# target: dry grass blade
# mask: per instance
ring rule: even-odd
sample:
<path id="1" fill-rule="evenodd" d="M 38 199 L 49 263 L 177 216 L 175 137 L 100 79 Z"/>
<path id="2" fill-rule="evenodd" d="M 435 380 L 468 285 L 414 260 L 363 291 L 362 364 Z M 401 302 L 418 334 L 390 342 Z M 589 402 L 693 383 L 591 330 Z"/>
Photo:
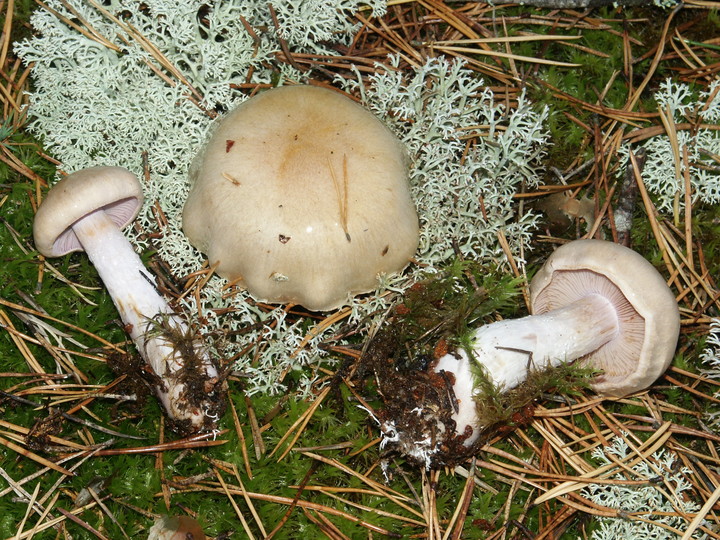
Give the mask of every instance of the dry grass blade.
<path id="1" fill-rule="evenodd" d="M 443 53 L 462 53 L 503 58 L 515 61 L 527 62 L 537 64 L 549 65 L 559 67 L 580 67 L 579 64 L 558 61 L 542 58 L 538 58 L 497 51 L 492 51 L 476 48 L 431 44 L 430 49 L 437 50 Z"/>

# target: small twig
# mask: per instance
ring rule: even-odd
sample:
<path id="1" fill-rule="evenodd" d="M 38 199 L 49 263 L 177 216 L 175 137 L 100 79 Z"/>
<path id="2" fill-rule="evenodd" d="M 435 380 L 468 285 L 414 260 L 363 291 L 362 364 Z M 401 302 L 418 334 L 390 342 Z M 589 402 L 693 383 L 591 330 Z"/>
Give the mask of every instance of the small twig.
<path id="1" fill-rule="evenodd" d="M 60 507 L 56 509 L 67 518 L 91 533 L 97 538 L 101 540 L 111 540 L 105 536 L 87 523 L 75 515 Z"/>
<path id="2" fill-rule="evenodd" d="M 628 160 L 619 195 L 615 212 L 615 226 L 618 238 L 618 243 L 627 247 L 631 246 L 631 233 L 633 216 L 636 204 L 638 189 L 633 168 L 633 162 Z M 643 147 L 635 153 L 635 162 L 638 168 L 637 174 L 641 174 L 646 160 L 646 153 Z"/>

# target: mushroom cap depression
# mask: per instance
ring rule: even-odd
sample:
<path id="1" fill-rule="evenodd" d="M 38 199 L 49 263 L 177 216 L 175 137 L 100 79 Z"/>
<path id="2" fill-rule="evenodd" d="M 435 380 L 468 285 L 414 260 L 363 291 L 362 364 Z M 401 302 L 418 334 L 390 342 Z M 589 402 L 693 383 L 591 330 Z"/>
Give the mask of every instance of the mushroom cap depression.
<path id="1" fill-rule="evenodd" d="M 347 302 L 351 294 L 370 291 L 378 285 L 378 275 L 400 271 L 409 261 L 418 245 L 418 218 L 410 194 L 404 148 L 390 130 L 365 109 L 336 91 L 310 86 L 291 86 L 268 90 L 244 102 L 220 122 L 190 171 L 192 187 L 183 211 L 183 230 L 194 246 L 205 253 L 218 274 L 247 288 L 256 299 L 276 303 L 298 303 L 312 310 L 331 310 Z"/>
<path id="2" fill-rule="evenodd" d="M 136 176 L 125 168 L 100 166 L 84 169 L 70 174 L 58 182 L 48 194 L 39 207 L 34 220 L 33 229 L 35 244 L 39 252 L 48 257 L 58 257 L 74 251 L 82 251 L 83 248 L 71 227 L 76 222 L 96 210 L 103 210 L 121 230 L 132 221 L 140 210 L 143 199 L 142 188 Z"/>
<path id="3" fill-rule="evenodd" d="M 577 240 L 561 246 L 549 258 L 530 283 L 530 300 L 533 314 L 541 314 L 566 305 L 588 294 L 601 294 L 610 300 L 617 310 L 619 329 L 618 336 L 581 360 L 603 371 L 592 383 L 593 389 L 602 395 L 624 396 L 648 387 L 666 370 L 673 358 L 679 334 L 680 322 L 679 309 L 674 296 L 659 272 L 643 257 L 630 249 L 614 243 L 600 240 Z"/>

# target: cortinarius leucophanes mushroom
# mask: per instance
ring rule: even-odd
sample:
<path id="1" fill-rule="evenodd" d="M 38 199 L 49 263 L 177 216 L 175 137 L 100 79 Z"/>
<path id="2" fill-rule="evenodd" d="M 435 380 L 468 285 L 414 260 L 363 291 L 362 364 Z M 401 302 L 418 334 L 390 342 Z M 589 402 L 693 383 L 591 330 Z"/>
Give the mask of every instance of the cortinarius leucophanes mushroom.
<path id="1" fill-rule="evenodd" d="M 617 244 L 598 240 L 579 240 L 563 245 L 552 254 L 530 284 L 531 315 L 520 319 L 500 321 L 482 326 L 473 332 L 469 352 L 462 349 L 443 355 L 431 368 L 451 383 L 456 405 L 450 425 L 430 425 L 432 435 L 417 438 L 421 444 L 413 446 L 408 440 L 399 441 L 407 454 L 427 464 L 445 461 L 435 457 L 450 440 L 461 441 L 465 447 L 472 446 L 486 426 L 478 425 L 474 368 L 480 367 L 487 378 L 500 390 L 509 390 L 525 380 L 530 370 L 539 370 L 578 360 L 602 372 L 591 383 L 591 387 L 601 395 L 621 397 L 647 388 L 666 370 L 673 358 L 679 334 L 680 320 L 677 302 L 663 278 L 652 265 L 636 252 Z M 390 444 L 404 437 L 401 426 L 389 424 L 383 429 Z"/>
<path id="2" fill-rule="evenodd" d="M 37 250 L 47 257 L 57 257 L 71 252 L 84 250 L 97 270 L 139 352 L 155 374 L 153 385 L 174 429 L 183 434 L 215 429 L 217 421 L 225 406 L 225 384 L 219 378 L 217 369 L 203 344 L 193 334 L 184 320 L 171 309 L 156 288 L 154 279 L 121 231 L 138 214 L 143 198 L 140 183 L 134 174 L 122 167 L 93 167 L 68 175 L 52 188 L 38 209 L 34 222 L 34 237 Z"/>
<path id="3" fill-rule="evenodd" d="M 336 91 L 310 86 L 291 86 L 268 90 L 244 102 L 220 122 L 191 169 L 192 187 L 183 211 L 183 229 L 193 245 L 206 254 L 219 275 L 245 286 L 256 299 L 276 303 L 298 303 L 312 310 L 331 310 L 347 302 L 351 294 L 370 291 L 378 285 L 378 275 L 400 271 L 409 261 L 418 245 L 418 219 L 409 191 L 405 151 L 394 135 L 371 113 Z"/>

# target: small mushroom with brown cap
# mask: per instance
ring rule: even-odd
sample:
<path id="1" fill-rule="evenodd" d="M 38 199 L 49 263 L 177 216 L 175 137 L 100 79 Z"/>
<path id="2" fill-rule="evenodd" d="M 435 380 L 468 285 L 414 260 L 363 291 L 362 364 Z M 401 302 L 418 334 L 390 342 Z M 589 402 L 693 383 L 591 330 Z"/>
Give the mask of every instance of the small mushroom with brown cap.
<path id="1" fill-rule="evenodd" d="M 182 516 L 163 516 L 157 519 L 148 532 L 148 540 L 204 540 L 207 538 L 199 523 L 195 519 L 188 516 L 180 515 Z"/>
<path id="2" fill-rule="evenodd" d="M 474 371 L 480 366 L 485 375 L 500 389 L 509 390 L 524 381 L 530 369 L 543 369 L 578 360 L 602 372 L 590 384 L 598 394 L 621 397 L 644 389 L 650 385 L 666 370 L 673 358 L 679 334 L 680 322 L 678 305 L 673 294 L 658 271 L 639 254 L 621 245 L 599 240 L 579 240 L 563 245 L 552 254 L 530 284 L 531 315 L 520 319 L 500 321 L 483 326 L 474 331 L 471 340 L 471 356 L 463 349 L 442 356 L 432 368 L 451 383 L 457 405 L 452 416 L 455 426 L 453 433 L 444 425 L 434 426 L 438 436 L 425 438 L 410 454 L 422 461 L 432 463 L 441 448 L 441 441 L 460 440 L 468 448 L 477 440 L 484 426 L 480 426 L 474 397 L 479 393 L 474 384 Z M 398 439 L 401 428 L 386 425 L 392 439 Z"/>
<path id="3" fill-rule="evenodd" d="M 149 273 L 121 230 L 136 217 L 143 199 L 140 183 L 135 175 L 122 167 L 92 167 L 66 176 L 51 189 L 37 211 L 34 222 L 34 237 L 37 250 L 47 257 L 58 257 L 71 252 L 84 250 L 97 270 L 138 350 L 154 373 L 155 390 L 175 430 L 183 434 L 214 429 L 220 414 L 224 409 L 224 384 L 219 379 L 217 369 L 204 346 L 190 330 L 186 322 L 174 312 L 157 290 L 154 277 Z"/>
<path id="4" fill-rule="evenodd" d="M 243 285 L 256 299 L 276 303 L 298 303 L 311 310 L 330 310 L 346 303 L 351 295 L 376 289 L 379 275 L 398 271 L 408 264 L 418 245 L 418 218 L 409 191 L 405 151 L 398 139 L 371 113 L 338 92 L 318 87 L 300 85 L 267 90 L 241 104 L 221 121 L 191 169 L 192 187 L 183 211 L 183 229 L 193 245 L 205 253 L 219 275 Z"/>

